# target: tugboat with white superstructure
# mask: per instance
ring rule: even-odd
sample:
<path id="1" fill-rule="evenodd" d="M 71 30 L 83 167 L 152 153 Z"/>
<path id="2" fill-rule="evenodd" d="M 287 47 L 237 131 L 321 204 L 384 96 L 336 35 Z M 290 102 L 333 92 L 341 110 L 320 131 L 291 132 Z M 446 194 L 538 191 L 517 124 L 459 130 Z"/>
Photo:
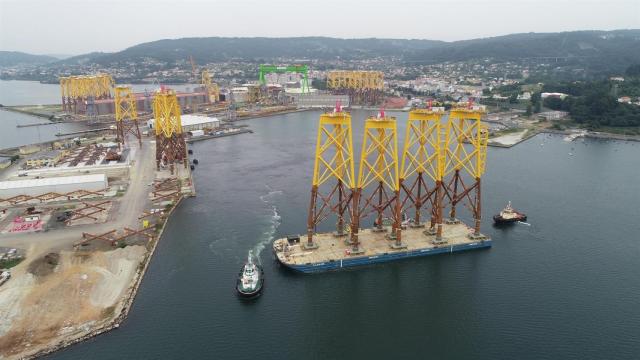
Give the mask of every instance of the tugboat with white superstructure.
<path id="1" fill-rule="evenodd" d="M 237 291 L 240 296 L 249 298 L 257 296 L 261 293 L 264 283 L 264 273 L 261 266 L 253 262 L 251 254 L 249 254 L 247 263 L 244 265 L 239 274 L 236 287 Z"/>
<path id="2" fill-rule="evenodd" d="M 517 222 L 522 222 L 527 220 L 526 214 L 519 212 L 512 208 L 510 200 L 507 205 L 498 215 L 494 215 L 493 220 L 496 225 L 507 224 Z"/>

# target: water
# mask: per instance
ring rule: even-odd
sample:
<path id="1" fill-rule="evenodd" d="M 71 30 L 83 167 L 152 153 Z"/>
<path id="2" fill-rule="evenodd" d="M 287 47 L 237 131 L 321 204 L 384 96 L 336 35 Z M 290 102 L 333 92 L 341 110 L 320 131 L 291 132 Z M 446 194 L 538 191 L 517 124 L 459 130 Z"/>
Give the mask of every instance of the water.
<path id="1" fill-rule="evenodd" d="M 34 81 L 0 80 L 0 104 L 7 106 L 20 105 L 37 105 L 56 104 L 61 102 L 60 88 L 58 84 L 43 84 Z"/>
<path id="2" fill-rule="evenodd" d="M 84 124 L 78 123 L 65 123 L 42 126 L 34 126 L 18 128 L 17 125 L 23 125 L 49 122 L 46 118 L 31 116 L 26 114 L 13 112 L 0 109 L 0 149 L 10 148 L 28 144 L 38 143 L 60 139 L 55 134 L 59 132 L 65 133 L 84 130 L 88 127 Z"/>
<path id="3" fill-rule="evenodd" d="M 483 180 L 484 209 L 483 231 L 494 239 L 493 249 L 411 260 L 348 271 L 310 275 L 294 274 L 276 265 L 268 245 L 274 237 L 305 231 L 317 113 L 308 112 L 251 120 L 254 133 L 195 143 L 192 148 L 200 162 L 195 172 L 197 197 L 185 200 L 170 219 L 129 316 L 119 329 L 52 355 L 48 359 L 200 359 L 244 359 L 256 357 L 267 359 L 409 358 L 450 359 L 637 359 L 640 352 L 640 276 L 640 227 L 637 206 L 640 201 L 640 144 L 612 141 L 563 142 L 560 136 L 540 135 L 511 149 L 490 148 L 487 173 Z M 265 269 L 266 283 L 263 295 L 254 302 L 239 301 L 234 292 L 235 278 L 249 251 L 260 257 Z M 529 226 L 520 223 L 502 230 L 491 227 L 490 217 L 511 200 L 516 208 L 527 212 Z M 354 113 L 356 139 L 361 139 L 363 112 Z"/>

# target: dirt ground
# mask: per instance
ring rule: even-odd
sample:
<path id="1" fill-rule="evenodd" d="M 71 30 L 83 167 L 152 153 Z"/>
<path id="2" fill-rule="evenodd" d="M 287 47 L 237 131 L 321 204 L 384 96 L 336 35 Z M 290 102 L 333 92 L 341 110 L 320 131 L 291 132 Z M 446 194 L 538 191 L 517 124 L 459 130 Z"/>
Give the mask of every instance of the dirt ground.
<path id="1" fill-rule="evenodd" d="M 109 321 L 118 311 L 122 305 L 123 297 L 144 257 L 146 251 L 143 246 L 129 246 L 105 252 L 88 252 L 76 253 L 68 251 L 47 254 L 30 262 L 26 261 L 14 269 L 15 274 L 10 281 L 0 288 L 0 359 L 12 359 L 20 354 L 31 353 L 60 340 L 83 335 L 100 323 Z"/>

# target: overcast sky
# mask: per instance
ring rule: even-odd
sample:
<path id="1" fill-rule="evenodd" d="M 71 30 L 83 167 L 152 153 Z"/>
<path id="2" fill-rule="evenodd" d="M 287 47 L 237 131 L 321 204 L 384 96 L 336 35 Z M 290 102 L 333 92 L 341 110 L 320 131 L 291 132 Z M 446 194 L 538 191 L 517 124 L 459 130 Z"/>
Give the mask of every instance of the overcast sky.
<path id="1" fill-rule="evenodd" d="M 371 0 L 363 1 L 341 0 L 206 0 L 127 0 L 104 1 L 88 0 L 0 0 L 0 50 L 22 51 L 39 54 L 80 54 L 93 51 L 117 51 L 139 43 L 167 38 L 222 36 L 265 36 L 272 37 L 295 36 L 326 36 L 348 38 L 379 37 L 432 39 L 450 41 L 525 32 L 551 32 L 593 29 L 602 30 L 640 28 L 640 0 L 416 0 Z"/>

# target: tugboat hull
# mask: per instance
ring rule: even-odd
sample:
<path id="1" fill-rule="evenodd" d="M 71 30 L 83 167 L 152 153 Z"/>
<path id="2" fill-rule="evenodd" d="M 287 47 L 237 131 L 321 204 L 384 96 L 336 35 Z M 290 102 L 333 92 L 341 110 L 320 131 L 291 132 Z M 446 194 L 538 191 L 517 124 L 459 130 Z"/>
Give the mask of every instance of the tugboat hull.
<path id="1" fill-rule="evenodd" d="M 242 281 L 241 279 L 242 275 L 242 271 L 241 271 L 236 284 L 236 290 L 239 296 L 245 298 L 250 298 L 258 296 L 262 292 L 264 285 L 264 273 L 262 267 L 258 266 L 260 277 L 256 286 L 255 289 L 244 289 L 242 285 Z"/>
<path id="2" fill-rule="evenodd" d="M 240 297 L 247 298 L 251 298 L 257 296 L 261 293 L 263 286 L 263 280 L 261 280 L 260 283 L 256 289 L 252 291 L 248 292 L 242 290 L 239 285 L 236 288 L 237 292 Z"/>
<path id="3" fill-rule="evenodd" d="M 526 221 L 528 216 L 524 215 L 518 217 L 507 219 L 500 217 L 502 216 L 497 215 L 493 217 L 494 223 L 497 225 L 507 224 L 514 223 L 520 221 Z"/>

